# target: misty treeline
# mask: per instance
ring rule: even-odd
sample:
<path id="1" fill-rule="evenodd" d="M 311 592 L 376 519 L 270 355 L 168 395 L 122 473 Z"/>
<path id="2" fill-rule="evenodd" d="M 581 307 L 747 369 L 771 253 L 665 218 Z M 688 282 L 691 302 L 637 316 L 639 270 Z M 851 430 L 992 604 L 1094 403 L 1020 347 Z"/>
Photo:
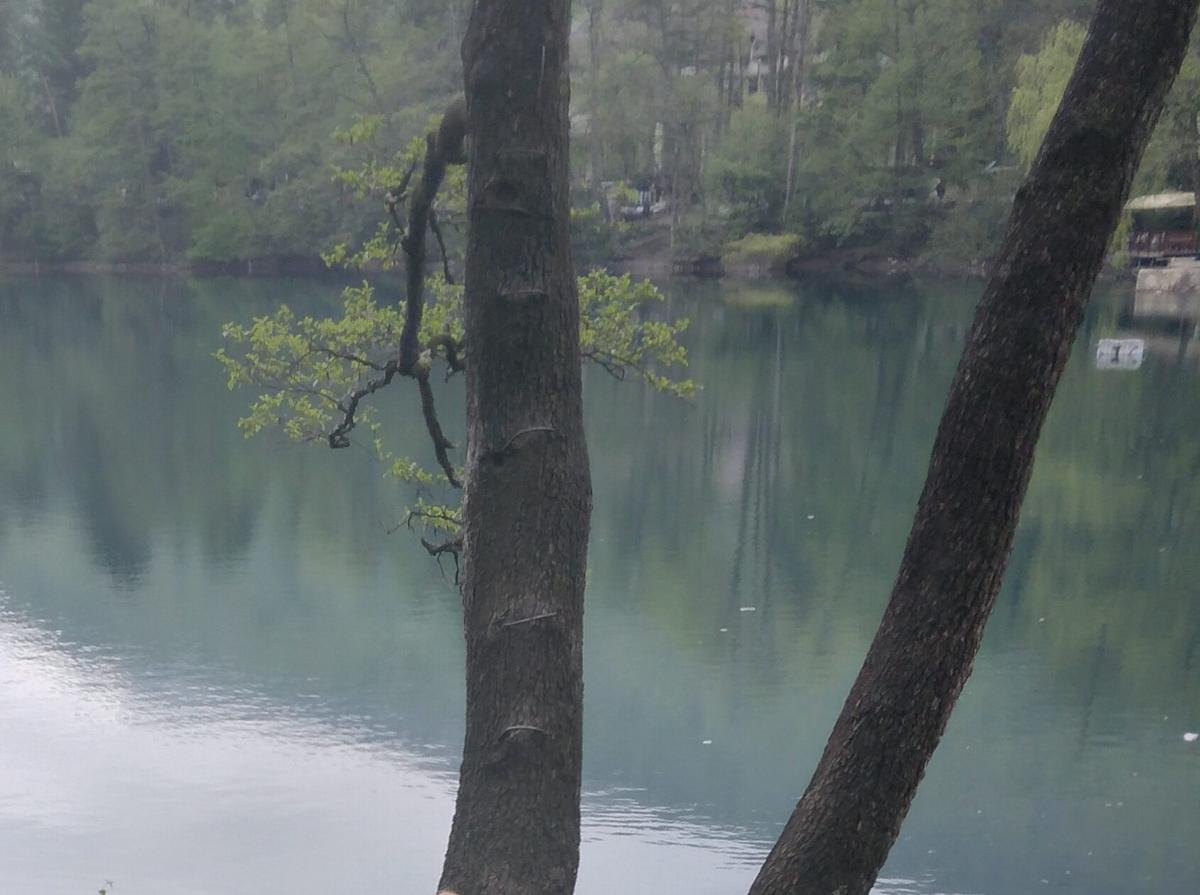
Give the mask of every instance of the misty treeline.
<path id="1" fill-rule="evenodd" d="M 669 229 L 676 254 L 715 254 L 747 233 L 786 234 L 787 251 L 818 253 L 838 248 L 976 259 L 996 246 L 1012 194 L 1030 162 L 1068 76 L 1094 3 L 1083 0 L 575 0 L 572 37 L 574 201 L 591 237 L 607 245 L 652 228 Z M 386 212 L 335 175 L 402 152 L 461 89 L 460 41 L 469 5 L 459 0 L 0 0 L 0 260 L 69 259 L 226 262 L 255 258 L 313 258 L 334 244 L 365 239 Z M 1192 51 L 1134 189 L 1197 188 L 1197 113 L 1200 109 L 1200 65 Z M 657 199 L 660 216 L 621 224 L 620 208 Z"/>

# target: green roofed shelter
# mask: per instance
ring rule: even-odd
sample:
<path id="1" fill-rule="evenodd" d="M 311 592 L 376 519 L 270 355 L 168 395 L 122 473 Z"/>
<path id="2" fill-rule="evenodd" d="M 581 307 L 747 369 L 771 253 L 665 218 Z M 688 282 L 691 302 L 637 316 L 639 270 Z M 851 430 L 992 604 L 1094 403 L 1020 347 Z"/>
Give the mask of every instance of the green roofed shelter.
<path id="1" fill-rule="evenodd" d="M 1132 226 L 1129 241 L 1130 262 L 1132 266 L 1162 265 L 1172 257 L 1196 256 L 1200 251 L 1200 241 L 1197 236 L 1196 195 L 1192 192 L 1175 191 L 1137 197 L 1129 201 L 1125 207 L 1132 217 Z"/>

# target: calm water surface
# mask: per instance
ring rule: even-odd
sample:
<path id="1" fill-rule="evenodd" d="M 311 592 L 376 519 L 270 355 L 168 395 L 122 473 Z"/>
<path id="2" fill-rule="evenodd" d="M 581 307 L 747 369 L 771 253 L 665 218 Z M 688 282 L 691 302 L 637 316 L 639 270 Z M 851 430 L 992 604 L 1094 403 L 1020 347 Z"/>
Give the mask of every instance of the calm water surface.
<path id="1" fill-rule="evenodd" d="M 448 830 L 462 721 L 462 647 L 457 593 L 408 533 L 391 533 L 405 500 L 365 455 L 241 439 L 234 425 L 249 396 L 227 393 L 212 354 L 223 321 L 265 312 L 282 300 L 312 310 L 333 308 L 337 287 L 324 282 L 0 280 L 0 893 L 86 895 L 112 879 L 114 895 L 432 892 Z M 693 373 L 705 387 L 695 404 L 681 404 L 589 371 L 585 382 L 596 497 L 588 594 L 585 822 L 580 894 L 743 892 L 803 787 L 877 623 L 903 546 L 943 400 L 978 286 L 938 280 L 901 286 L 695 286 L 675 289 L 668 312 L 692 318 Z M 1093 305 L 1046 431 L 1008 578 L 978 663 L 879 885 L 880 892 L 1115 895 L 1200 892 L 1200 744 L 1183 739 L 1200 722 L 1200 303 L 1146 307 L 1124 286 L 1105 289 Z M 1121 335 L 1147 339 L 1146 362 L 1135 372 L 1095 369 L 1096 341 Z M 425 452 L 411 393 L 394 396 L 393 439 Z M 443 396 L 443 421 L 462 416 L 453 387 Z"/>

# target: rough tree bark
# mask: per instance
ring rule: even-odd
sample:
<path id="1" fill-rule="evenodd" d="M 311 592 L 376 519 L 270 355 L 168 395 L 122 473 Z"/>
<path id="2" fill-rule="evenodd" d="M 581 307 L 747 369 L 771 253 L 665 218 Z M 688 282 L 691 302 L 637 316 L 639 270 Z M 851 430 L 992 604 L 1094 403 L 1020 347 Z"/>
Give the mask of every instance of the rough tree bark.
<path id="1" fill-rule="evenodd" d="M 440 889 L 464 895 L 564 895 L 573 889 L 578 864 L 582 697 L 582 612 L 591 493 L 582 421 L 578 305 L 570 243 L 567 169 L 569 0 L 475 0 L 463 46 L 469 146 L 469 226 L 465 286 L 467 441 L 462 590 L 466 641 L 466 732 L 456 809 Z"/>
<path id="2" fill-rule="evenodd" d="M 809 785 L 751 889 L 752 895 L 860 895 L 869 891 L 895 839 L 921 777 L 969 673 L 1008 558 L 1041 427 L 1138 162 L 1181 61 L 1196 16 L 1197 0 L 1101 0 L 1063 101 L 1026 182 L 1017 195 L 1003 246 L 983 295 L 937 433 L 928 476 L 896 582 L 880 628 Z"/>

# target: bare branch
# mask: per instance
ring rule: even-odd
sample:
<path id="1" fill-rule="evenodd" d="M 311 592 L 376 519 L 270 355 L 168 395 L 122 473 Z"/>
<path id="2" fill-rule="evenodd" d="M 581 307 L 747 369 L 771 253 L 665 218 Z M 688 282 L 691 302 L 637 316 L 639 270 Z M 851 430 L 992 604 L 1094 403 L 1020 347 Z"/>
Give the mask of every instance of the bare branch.
<path id="1" fill-rule="evenodd" d="M 436 544 L 433 543 L 424 538 L 421 539 L 421 543 L 430 554 L 436 557 L 446 553 L 451 553 L 457 556 L 461 551 L 463 544 L 463 537 L 460 535 L 452 539 Z"/>
<path id="2" fill-rule="evenodd" d="M 426 136 L 426 150 L 422 175 L 410 202 L 408 230 L 401 242 L 406 261 L 405 325 L 401 335 L 400 354 L 400 371 L 410 376 L 418 358 L 418 341 L 424 301 L 424 268 L 426 249 L 426 231 L 429 226 L 434 200 L 444 178 L 448 161 L 436 133 L 432 132 Z"/>
<path id="3" fill-rule="evenodd" d="M 449 164 L 462 164 L 466 162 L 463 144 L 465 106 L 460 98 L 447 108 L 437 132 L 430 132 L 426 138 L 426 152 L 421 179 L 411 200 L 408 230 L 401 243 L 406 257 L 407 280 L 405 325 L 401 335 L 400 356 L 400 371 L 410 376 L 418 358 L 418 341 L 423 309 L 424 270 L 426 230 L 433 224 L 445 257 L 444 243 L 433 217 L 433 204 Z"/>
<path id="4" fill-rule="evenodd" d="M 624 380 L 626 376 L 626 367 L 620 363 L 612 359 L 607 353 L 597 350 L 586 351 L 582 353 L 582 357 L 595 363 L 602 367 L 606 372 L 614 378 L 620 381 Z"/>
<path id="5" fill-rule="evenodd" d="M 631 370 L 645 378 L 647 372 L 644 366 L 638 362 L 621 356 L 607 350 L 598 348 L 593 348 L 582 352 L 582 357 L 599 365 L 615 378 L 622 381 L 626 378 L 627 372 Z"/>
<path id="6" fill-rule="evenodd" d="M 327 438 L 329 446 L 334 449 L 344 448 L 350 446 L 349 433 L 356 425 L 355 416 L 360 400 L 389 385 L 398 371 L 398 367 L 396 361 L 388 361 L 383 370 L 383 375 L 370 380 L 361 387 L 352 391 L 338 407 L 344 411 L 343 419 L 330 433 Z"/>
<path id="7" fill-rule="evenodd" d="M 342 352 L 328 347 L 310 343 L 310 353 L 324 354 L 329 357 L 357 364 L 382 373 L 386 371 L 387 364 L 381 364 L 358 355 Z"/>
<path id="8" fill-rule="evenodd" d="M 433 442 L 437 459 L 450 485 L 461 490 L 462 485 L 446 452 L 456 446 L 445 437 L 436 414 L 433 391 L 429 381 L 428 370 L 419 373 L 416 377 L 421 397 L 421 405 L 428 432 Z"/>
<path id="9" fill-rule="evenodd" d="M 436 545 L 425 538 L 421 538 L 421 543 L 428 553 L 437 560 L 440 568 L 442 555 L 449 554 L 453 558 L 455 565 L 454 582 L 457 586 L 460 582 L 460 574 L 461 570 L 459 558 L 463 548 L 463 539 L 461 535 Z"/>
<path id="10" fill-rule="evenodd" d="M 400 223 L 397 207 L 404 197 L 416 168 L 415 160 L 405 173 L 399 185 L 388 193 L 386 199 L 388 210 L 398 230 L 404 233 L 400 243 L 405 255 L 407 278 L 405 323 L 401 333 L 398 359 L 389 361 L 381 367 L 362 358 L 325 349 L 330 356 L 362 364 L 381 373 L 350 393 L 338 406 L 343 412 L 343 418 L 327 437 L 331 449 L 349 447 L 348 433 L 356 427 L 355 417 L 360 400 L 389 385 L 397 373 L 417 379 L 424 417 L 440 464 L 450 484 L 458 489 L 462 487 L 446 452 L 455 446 L 444 436 L 437 418 L 427 370 L 418 369 L 418 341 L 423 311 L 424 268 L 426 231 L 432 224 L 441 246 L 448 279 L 449 270 L 443 241 L 433 216 L 433 202 L 444 179 L 447 164 L 463 164 L 462 140 L 441 139 L 442 131 L 449 133 L 446 122 L 458 103 L 447 111 L 440 131 L 428 133 L 422 176 L 411 201 L 407 233 Z M 454 339 L 437 337 L 433 342 L 443 348 L 452 370 L 462 369 Z"/>
<path id="11" fill-rule="evenodd" d="M 399 234 L 403 235 L 406 229 L 399 216 L 398 207 L 402 205 L 407 196 L 408 187 L 419 160 L 414 158 L 403 175 L 399 184 L 389 189 L 385 196 L 385 205 Z"/>

